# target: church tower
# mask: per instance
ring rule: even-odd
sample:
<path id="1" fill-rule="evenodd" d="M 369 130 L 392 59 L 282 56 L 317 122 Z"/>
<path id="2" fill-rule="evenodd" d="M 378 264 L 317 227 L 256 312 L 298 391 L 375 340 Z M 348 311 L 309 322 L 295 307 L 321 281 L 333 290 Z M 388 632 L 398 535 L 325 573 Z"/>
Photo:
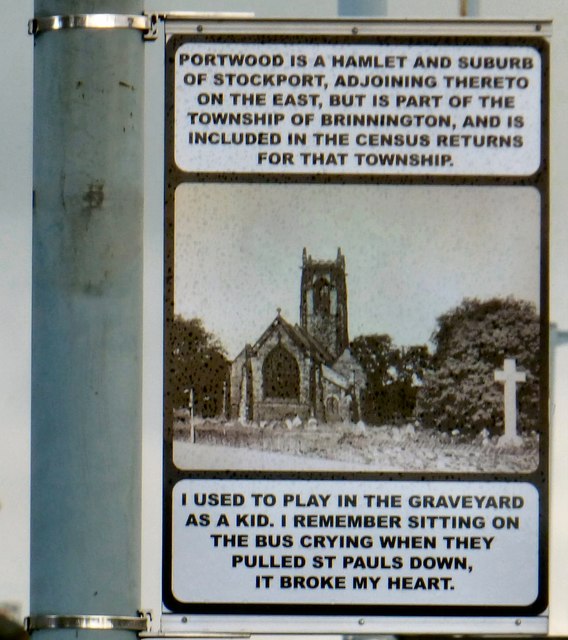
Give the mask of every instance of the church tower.
<path id="1" fill-rule="evenodd" d="M 338 358 L 349 345 L 348 330 L 347 297 L 345 258 L 339 248 L 335 261 L 319 261 L 312 259 L 304 247 L 302 261 L 301 293 L 300 312 L 300 325 L 308 334 L 320 342 L 334 358 Z"/>

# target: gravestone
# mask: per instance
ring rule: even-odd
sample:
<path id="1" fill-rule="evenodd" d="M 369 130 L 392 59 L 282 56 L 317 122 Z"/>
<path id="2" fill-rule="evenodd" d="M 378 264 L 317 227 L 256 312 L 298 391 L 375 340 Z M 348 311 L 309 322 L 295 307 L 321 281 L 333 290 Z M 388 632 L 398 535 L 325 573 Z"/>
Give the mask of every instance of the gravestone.
<path id="1" fill-rule="evenodd" d="M 505 358 L 503 369 L 494 371 L 494 381 L 503 383 L 504 387 L 504 433 L 499 440 L 499 446 L 519 445 L 523 442 L 517 432 L 517 401 L 516 397 L 517 387 L 517 383 L 526 382 L 526 372 L 516 370 L 516 360 L 513 358 Z"/>

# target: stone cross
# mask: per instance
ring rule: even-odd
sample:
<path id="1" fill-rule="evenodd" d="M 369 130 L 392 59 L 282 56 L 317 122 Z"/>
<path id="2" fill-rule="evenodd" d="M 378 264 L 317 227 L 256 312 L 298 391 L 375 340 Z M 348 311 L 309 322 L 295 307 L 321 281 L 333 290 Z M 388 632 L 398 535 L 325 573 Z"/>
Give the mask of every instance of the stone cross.
<path id="1" fill-rule="evenodd" d="M 504 434 L 500 440 L 500 443 L 507 444 L 516 444 L 521 440 L 517 433 L 517 415 L 516 388 L 518 383 L 526 381 L 526 373 L 516 369 L 516 362 L 514 358 L 505 358 L 503 370 L 495 370 L 494 375 L 495 381 L 504 383 Z"/>

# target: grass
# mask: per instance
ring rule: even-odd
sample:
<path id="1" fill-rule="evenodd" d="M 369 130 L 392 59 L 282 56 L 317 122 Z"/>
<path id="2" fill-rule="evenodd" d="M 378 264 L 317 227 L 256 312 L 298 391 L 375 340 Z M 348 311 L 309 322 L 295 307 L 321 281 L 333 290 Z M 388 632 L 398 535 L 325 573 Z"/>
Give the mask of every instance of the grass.
<path id="1" fill-rule="evenodd" d="M 491 438 L 484 434 L 469 438 L 457 432 L 449 434 L 411 424 L 400 426 L 369 426 L 340 423 L 336 424 L 321 424 L 313 420 L 295 426 L 288 420 L 246 424 L 216 419 L 196 419 L 194 423 L 195 443 L 235 448 L 242 448 L 343 461 L 361 464 L 363 469 L 386 471 L 451 471 L 480 473 L 503 472 L 527 473 L 537 469 L 539 457 L 539 440 L 536 434 L 523 437 L 520 446 L 504 446 L 499 444 L 497 437 Z M 179 415 L 174 424 L 174 438 L 186 441 L 190 439 L 190 424 Z"/>

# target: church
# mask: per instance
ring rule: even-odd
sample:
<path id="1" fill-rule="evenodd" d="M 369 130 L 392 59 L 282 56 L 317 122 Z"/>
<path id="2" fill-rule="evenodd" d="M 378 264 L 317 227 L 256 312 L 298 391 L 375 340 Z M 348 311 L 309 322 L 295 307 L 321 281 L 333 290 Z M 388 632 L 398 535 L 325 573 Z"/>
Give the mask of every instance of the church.
<path id="1" fill-rule="evenodd" d="M 232 363 L 230 379 L 230 406 L 231 418 L 243 421 L 265 421 L 299 417 L 303 420 L 314 418 L 321 422 L 358 421 L 360 416 L 361 394 L 366 382 L 364 370 L 349 350 L 347 292 L 345 258 L 339 248 L 335 261 L 314 260 L 303 248 L 300 294 L 300 323 L 293 325 L 284 318 L 279 309 L 275 318 L 254 344 L 247 344 Z"/>

